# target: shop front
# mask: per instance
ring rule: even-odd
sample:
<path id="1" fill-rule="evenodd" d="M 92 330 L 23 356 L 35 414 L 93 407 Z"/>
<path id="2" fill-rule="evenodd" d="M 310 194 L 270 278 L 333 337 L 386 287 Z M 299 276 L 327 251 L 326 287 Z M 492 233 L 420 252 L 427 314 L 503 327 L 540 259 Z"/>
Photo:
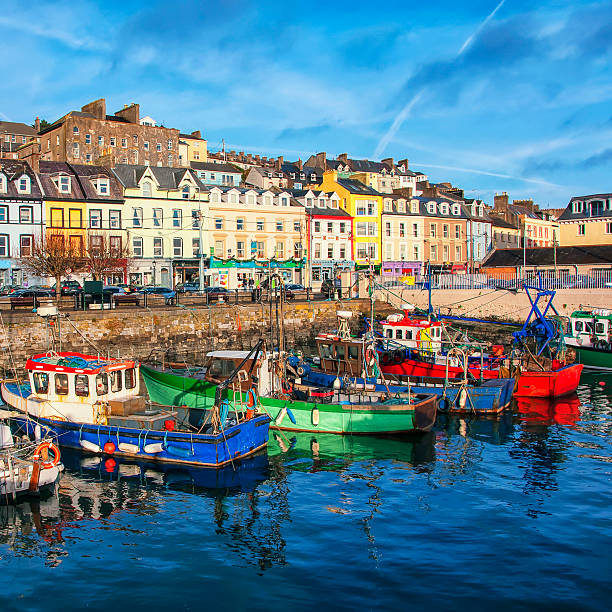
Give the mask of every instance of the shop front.
<path id="1" fill-rule="evenodd" d="M 139 286 L 160 286 L 172 288 L 172 261 L 169 259 L 156 259 L 145 258 L 141 259 L 131 259 L 128 275 L 128 280 L 129 284 Z"/>
<path id="2" fill-rule="evenodd" d="M 339 272 L 355 270 L 355 264 L 353 261 L 343 260 L 318 260 L 316 259 L 312 261 L 312 281 L 315 282 L 335 278 Z"/>
<path id="3" fill-rule="evenodd" d="M 411 277 L 417 277 L 421 274 L 422 266 L 422 262 L 390 261 L 382 263 L 381 272 L 382 280 L 402 280 Z"/>
<path id="4" fill-rule="evenodd" d="M 231 290 L 238 288 L 251 286 L 258 280 L 262 280 L 269 274 L 270 270 L 280 273 L 286 283 L 302 283 L 303 260 L 289 260 L 283 261 L 271 260 L 237 260 L 233 259 L 223 260 L 211 257 L 209 268 L 207 272 L 211 285 L 224 287 Z"/>

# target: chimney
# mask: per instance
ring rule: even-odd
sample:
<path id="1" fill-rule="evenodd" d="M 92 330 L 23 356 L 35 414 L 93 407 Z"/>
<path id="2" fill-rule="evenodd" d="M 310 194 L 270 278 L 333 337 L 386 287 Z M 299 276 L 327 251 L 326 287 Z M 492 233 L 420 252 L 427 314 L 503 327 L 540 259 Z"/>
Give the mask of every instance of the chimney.
<path id="1" fill-rule="evenodd" d="M 275 166 L 276 170 L 280 171 L 284 162 L 284 160 L 283 156 L 279 156 L 277 157 Z"/>
<path id="2" fill-rule="evenodd" d="M 119 111 L 115 112 L 115 116 L 125 119 L 130 123 L 139 124 L 140 120 L 139 111 L 139 104 L 134 103 L 130 105 L 125 107 Z"/>
<path id="3" fill-rule="evenodd" d="M 297 164 L 296 164 L 300 170 L 300 172 L 303 168 L 303 163 L 301 159 L 302 158 L 298 158 Z"/>
<path id="4" fill-rule="evenodd" d="M 503 192 L 500 194 L 495 194 L 494 199 L 494 210 L 506 211 L 508 207 L 509 201 L 507 192 Z"/>
<path id="5" fill-rule="evenodd" d="M 345 164 L 347 164 L 348 156 L 348 154 L 347 153 L 343 153 L 339 155 L 338 154 L 337 159 L 341 161 Z"/>
<path id="6" fill-rule="evenodd" d="M 382 163 L 389 167 L 389 168 L 391 171 L 394 167 L 394 162 L 393 158 L 387 158 L 382 160 Z"/>
<path id="7" fill-rule="evenodd" d="M 35 120 L 35 124 L 34 127 L 36 131 L 36 132 L 40 132 L 40 120 L 38 116 L 37 116 Z"/>
<path id="8" fill-rule="evenodd" d="M 409 167 L 409 160 L 406 158 L 398 161 L 398 166 L 402 166 L 403 165 L 405 169 L 408 169 Z"/>
<path id="9" fill-rule="evenodd" d="M 93 114 L 96 119 L 103 120 L 106 118 L 106 103 L 104 98 L 101 98 L 86 105 L 81 108 L 81 112 L 87 112 Z"/>
<path id="10" fill-rule="evenodd" d="M 327 170 L 327 165 L 326 152 L 320 152 L 315 155 L 315 166 L 324 169 L 322 170 Z"/>
<path id="11" fill-rule="evenodd" d="M 192 132 L 191 131 L 191 136 L 193 136 L 195 138 L 201 138 L 201 132 L 200 130 L 196 130 Z"/>

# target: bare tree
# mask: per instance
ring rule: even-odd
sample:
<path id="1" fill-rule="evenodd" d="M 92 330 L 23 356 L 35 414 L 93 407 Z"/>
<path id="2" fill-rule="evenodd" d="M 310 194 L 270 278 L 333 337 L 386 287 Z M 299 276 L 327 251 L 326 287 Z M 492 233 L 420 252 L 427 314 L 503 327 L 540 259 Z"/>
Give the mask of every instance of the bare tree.
<path id="1" fill-rule="evenodd" d="M 127 244 L 123 241 L 121 236 L 113 236 L 106 233 L 101 233 L 89 234 L 89 244 L 85 256 L 85 268 L 92 276 L 94 280 L 102 280 L 106 274 L 110 274 L 114 272 L 123 272 L 126 268 L 130 253 Z"/>
<path id="2" fill-rule="evenodd" d="M 59 301 L 61 294 L 61 279 L 73 272 L 81 271 L 84 267 L 85 263 L 82 240 L 80 236 L 68 236 L 65 232 L 54 230 L 35 238 L 32 245 L 31 255 L 22 257 L 21 262 L 22 267 L 33 275 L 40 277 L 51 277 L 55 279 L 56 300 Z"/>

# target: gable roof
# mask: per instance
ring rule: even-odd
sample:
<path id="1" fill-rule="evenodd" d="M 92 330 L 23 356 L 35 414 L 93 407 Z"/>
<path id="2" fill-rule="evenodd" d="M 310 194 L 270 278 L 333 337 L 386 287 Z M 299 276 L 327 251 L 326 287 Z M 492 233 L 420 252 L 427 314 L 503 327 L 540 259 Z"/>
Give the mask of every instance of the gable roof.
<path id="1" fill-rule="evenodd" d="M 242 170 L 228 163 L 223 163 L 203 162 L 193 161 L 189 163 L 192 169 L 196 170 L 214 172 L 227 173 L 242 174 Z"/>
<path id="2" fill-rule="evenodd" d="M 0 172 L 6 176 L 7 180 L 7 193 L 0 194 L 0 198 L 22 198 L 29 199 L 36 198 L 40 199 L 43 195 L 38 181 L 34 172 L 27 162 L 19 160 L 0 159 Z M 18 193 L 15 181 L 20 178 L 24 173 L 30 178 L 31 188 L 30 194 L 26 194 Z"/>
<path id="3" fill-rule="evenodd" d="M 204 190 L 205 186 L 197 176 L 190 168 L 180 167 L 181 168 L 137 165 L 118 164 L 113 171 L 125 188 L 137 188 L 140 181 L 147 168 L 153 175 L 161 190 L 177 190 L 186 173 L 190 174 L 199 188 Z"/>
<path id="4" fill-rule="evenodd" d="M 38 135 L 37 131 L 30 126 L 24 123 L 5 121 L 0 121 L 0 133 L 5 134 L 27 135 L 34 137 Z"/>

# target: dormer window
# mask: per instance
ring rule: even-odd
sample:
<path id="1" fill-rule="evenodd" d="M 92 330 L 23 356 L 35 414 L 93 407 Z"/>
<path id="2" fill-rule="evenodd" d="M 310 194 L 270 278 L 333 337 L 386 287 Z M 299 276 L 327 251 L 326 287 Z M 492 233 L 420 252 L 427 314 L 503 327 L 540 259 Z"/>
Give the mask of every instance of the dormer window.
<path id="1" fill-rule="evenodd" d="M 574 201 L 572 205 L 572 212 L 575 213 L 581 213 L 582 211 L 582 202 L 580 201 Z"/>
<path id="2" fill-rule="evenodd" d="M 101 178 L 93 181 L 95 187 L 98 195 L 109 195 L 109 178 Z"/>
<path id="3" fill-rule="evenodd" d="M 213 202 L 219 202 L 219 192 L 217 191 L 211 191 L 210 194 L 210 201 Z"/>
<path id="4" fill-rule="evenodd" d="M 405 201 L 403 200 L 399 200 L 398 203 L 398 212 L 403 213 L 405 212 Z"/>
<path id="5" fill-rule="evenodd" d="M 305 180 L 306 176 L 305 177 L 305 173 L 301 173 L 300 175 L 300 179 L 303 180 Z"/>
<path id="6" fill-rule="evenodd" d="M 182 199 L 189 199 L 190 193 L 190 189 L 189 185 L 185 185 L 182 189 Z"/>
<path id="7" fill-rule="evenodd" d="M 338 208 L 338 201 L 336 199 L 332 199 L 330 200 L 331 206 L 331 208 L 336 209 Z"/>
<path id="8" fill-rule="evenodd" d="M 254 193 L 248 193 L 246 197 L 246 201 L 247 205 L 252 206 L 254 206 L 256 203 L 256 197 Z"/>
<path id="9" fill-rule="evenodd" d="M 434 202 L 428 202 L 427 207 L 428 213 L 431 214 L 436 214 L 436 203 Z"/>
<path id="10" fill-rule="evenodd" d="M 311 174 L 310 177 L 311 182 L 315 183 L 317 179 L 316 174 Z"/>
<path id="11" fill-rule="evenodd" d="M 455 216 L 459 216 L 461 211 L 460 210 L 460 205 L 458 204 L 454 204 L 452 207 L 452 214 Z"/>
<path id="12" fill-rule="evenodd" d="M 384 212 L 391 212 L 392 210 L 392 203 L 390 199 L 385 199 L 384 202 Z"/>
<path id="13" fill-rule="evenodd" d="M 30 179 L 28 176 L 25 175 L 20 178 L 19 179 L 17 183 L 17 191 L 20 193 L 30 193 L 31 188 L 31 184 Z"/>
<path id="14" fill-rule="evenodd" d="M 412 200 L 411 203 L 411 211 L 413 214 L 417 214 L 419 211 L 419 201 L 417 200 Z"/>
<path id="15" fill-rule="evenodd" d="M 313 207 L 313 198 L 306 198 L 306 207 Z"/>
<path id="16" fill-rule="evenodd" d="M 238 203 L 238 194 L 235 192 L 230 192 L 228 196 L 228 199 L 229 203 L 236 204 Z"/>
<path id="17" fill-rule="evenodd" d="M 60 193 L 71 193 L 71 177 L 67 176 L 59 176 L 56 182 L 57 188 Z"/>
<path id="18" fill-rule="evenodd" d="M 142 193 L 144 197 L 151 197 L 152 193 L 152 186 L 151 182 L 147 181 L 145 181 L 142 186 Z"/>
<path id="19" fill-rule="evenodd" d="M 322 208 L 325 207 L 325 198 L 319 198 L 318 201 L 318 206 Z"/>

